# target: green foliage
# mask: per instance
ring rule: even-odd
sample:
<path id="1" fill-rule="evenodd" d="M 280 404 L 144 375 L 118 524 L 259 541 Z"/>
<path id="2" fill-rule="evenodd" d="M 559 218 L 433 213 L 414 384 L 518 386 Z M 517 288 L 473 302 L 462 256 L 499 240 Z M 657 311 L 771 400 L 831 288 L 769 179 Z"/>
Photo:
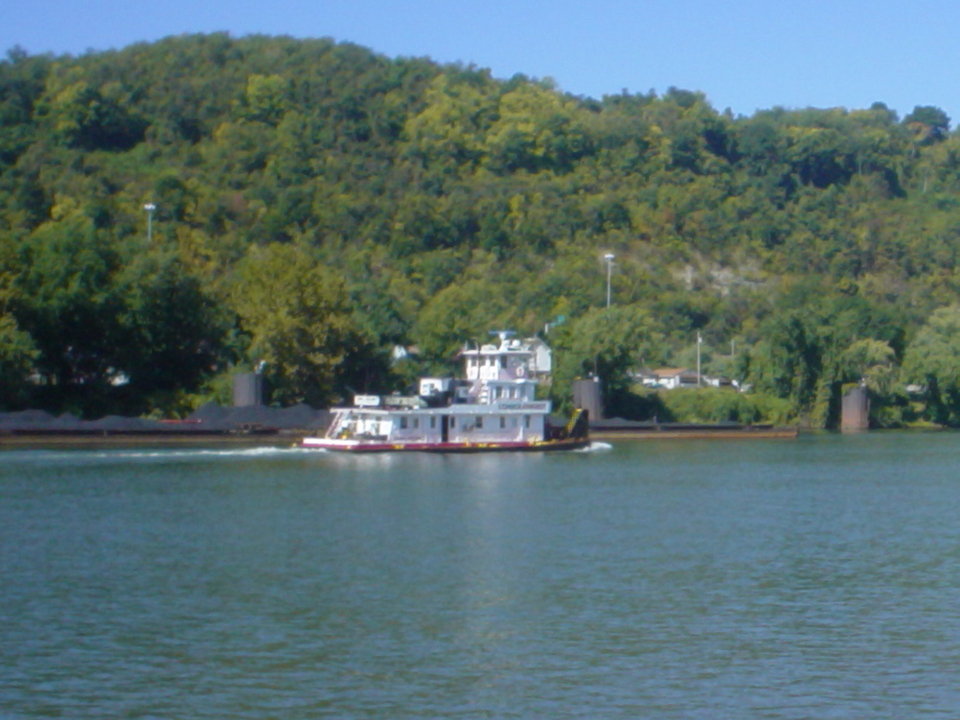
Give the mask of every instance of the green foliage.
<path id="1" fill-rule="evenodd" d="M 911 113 L 904 118 L 904 123 L 912 129 L 918 139 L 922 142 L 935 142 L 945 138 L 949 130 L 950 120 L 944 111 L 934 106 L 917 106 Z"/>
<path id="2" fill-rule="evenodd" d="M 427 302 L 418 316 L 417 323 L 413 330 L 413 336 L 423 357 L 439 365 L 451 364 L 457 351 L 467 341 L 485 340 L 486 331 L 478 331 L 478 328 L 496 328 L 504 324 L 500 319 L 506 311 L 509 299 L 497 294 L 491 294 L 489 286 L 482 281 L 474 279 L 446 287 Z"/>
<path id="3" fill-rule="evenodd" d="M 30 335 L 20 330 L 14 317 L 5 311 L 0 311 L 0 407 L 22 408 L 27 400 L 27 378 L 38 355 L 37 349 Z"/>
<path id="4" fill-rule="evenodd" d="M 756 390 L 789 400 L 806 422 L 816 427 L 832 427 L 838 423 L 842 388 L 845 383 L 864 382 L 878 397 L 894 393 L 897 376 L 896 362 L 903 345 L 902 332 L 894 322 L 890 312 L 876 307 L 857 295 L 829 293 L 816 282 L 792 287 L 780 301 L 785 308 L 771 315 L 760 328 L 760 339 L 750 351 L 743 374 Z"/>
<path id="5" fill-rule="evenodd" d="M 531 334 L 563 316 L 548 338 L 557 351 L 554 396 L 563 401 L 573 376 L 603 374 L 611 407 L 630 408 L 629 371 L 639 364 L 690 363 L 693 338 L 701 332 L 707 349 L 737 345 L 736 358 L 708 352 L 707 366 L 752 384 L 757 394 L 790 404 L 789 414 L 817 426 L 835 425 L 844 384 L 865 381 L 878 412 L 910 422 L 900 370 L 904 361 L 927 388 L 926 417 L 954 422 L 948 376 L 924 361 L 938 308 L 960 305 L 960 140 L 942 109 L 920 105 L 901 121 L 881 102 L 867 109 L 770 109 L 743 118 L 715 111 L 701 93 L 683 89 L 584 100 L 522 76 L 499 82 L 483 69 L 383 57 L 346 42 L 213 34 L 178 37 L 75 58 L 31 57 L 19 49 L 0 62 L 0 334 L 6 405 L 34 400 L 52 408 L 177 408 L 223 386 L 235 366 L 266 359 L 278 401 L 326 402 L 352 390 L 396 387 L 410 372 L 388 373 L 386 347 L 418 344 L 426 367 L 443 367 L 460 345 L 500 326 Z M 605 252 L 616 254 L 612 309 L 605 310 Z M 145 247 L 145 202 L 155 203 L 153 247 Z"/>
<path id="6" fill-rule="evenodd" d="M 887 342 L 867 338 L 854 341 L 843 351 L 838 361 L 838 374 L 843 378 L 852 379 L 858 378 L 871 391 L 880 395 L 887 395 L 893 390 L 896 379 L 896 355 L 894 350 Z"/>
<path id="7" fill-rule="evenodd" d="M 590 310 L 572 322 L 560 326 L 549 338 L 556 355 L 553 390 L 557 401 L 564 403 L 574 379 L 597 376 L 603 380 L 604 403 L 610 414 L 616 414 L 618 403 L 625 402 L 623 396 L 628 393 L 632 381 L 629 372 L 645 354 L 654 353 L 661 335 L 649 313 L 638 306 L 615 306 L 608 308 Z"/>
<path id="8" fill-rule="evenodd" d="M 661 391 L 657 394 L 665 410 L 658 419 L 692 423 L 726 423 L 787 425 L 795 419 L 792 415 L 794 405 L 788 400 L 765 394 L 746 394 L 723 388 L 691 388 Z"/>
<path id="9" fill-rule="evenodd" d="M 129 149 L 143 139 L 147 124 L 144 120 L 129 112 L 130 90 L 115 82 L 105 84 L 99 88 L 82 79 L 73 80 L 81 74 L 69 71 L 48 84 L 47 96 L 41 100 L 41 111 L 52 125 L 53 134 L 68 145 L 84 150 L 120 150 Z"/>
<path id="10" fill-rule="evenodd" d="M 960 425 L 960 307 L 952 306 L 936 310 L 920 330 L 908 350 L 904 361 L 903 372 L 908 381 L 921 384 L 926 403 L 926 418 L 935 422 L 952 425 Z"/>
<path id="11" fill-rule="evenodd" d="M 208 374 L 216 370 L 220 362 L 228 359 L 226 339 L 229 326 L 224 313 L 212 296 L 205 291 L 199 278 L 189 273 L 175 255 L 169 253 L 140 255 L 127 264 L 119 274 L 116 281 L 122 287 L 125 307 L 120 323 L 126 339 L 119 349 L 117 364 L 123 370 L 136 394 L 147 398 L 178 392 L 195 392 Z"/>
<path id="12" fill-rule="evenodd" d="M 91 220 L 75 209 L 59 220 L 45 223 L 18 245 L 17 266 L 9 305 L 21 328 L 30 334 L 40 352 L 36 368 L 49 384 L 71 384 L 98 385 L 108 381 L 114 365 L 116 349 L 124 344 L 118 320 L 123 306 L 112 280 L 120 258 L 108 245 L 100 240 Z"/>
<path id="13" fill-rule="evenodd" d="M 365 341 L 351 315 L 343 281 L 316 260 L 302 247 L 279 244 L 253 247 L 237 268 L 229 302 L 240 318 L 241 326 L 250 337 L 248 357 L 252 364 L 266 363 L 266 374 L 274 389 L 274 399 L 284 403 L 305 402 L 319 406 L 328 403 L 344 390 L 344 379 L 354 365 L 364 362 Z"/>
<path id="14" fill-rule="evenodd" d="M 27 333 L 20 329 L 17 320 L 9 310 L 9 306 L 14 297 L 15 292 L 12 286 L 12 273 L 6 271 L 0 262 L 0 406 L 19 407 L 27 400 L 27 378 L 39 353 L 32 337 Z"/>
<path id="15" fill-rule="evenodd" d="M 274 126 L 280 122 L 289 107 L 287 97 L 289 93 L 287 81 L 279 75 L 274 74 L 269 76 L 256 74 L 248 76 L 242 109 L 242 116 L 249 120 L 262 122 Z"/>

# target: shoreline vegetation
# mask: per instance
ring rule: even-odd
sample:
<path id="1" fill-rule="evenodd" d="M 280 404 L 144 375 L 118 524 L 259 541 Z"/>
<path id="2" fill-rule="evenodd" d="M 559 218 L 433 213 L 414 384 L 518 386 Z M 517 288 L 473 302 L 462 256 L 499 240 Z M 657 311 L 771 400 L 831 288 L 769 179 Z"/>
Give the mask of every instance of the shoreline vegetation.
<path id="1" fill-rule="evenodd" d="M 219 34 L 181 36 L 83 56 L 34 56 L 14 47 L 0 63 L 0 411 L 40 407 L 55 416 L 186 418 L 209 402 L 228 404 L 234 375 L 261 372 L 277 406 L 331 407 L 359 394 L 405 392 L 416 377 L 447 374 L 462 343 L 498 327 L 545 339 L 555 353 L 551 397 L 558 412 L 567 412 L 574 378 L 602 377 L 605 408 L 623 418 L 837 428 L 844 394 L 852 385 L 867 388 L 872 427 L 960 426 L 960 137 L 941 108 L 922 104 L 901 115 L 879 101 L 866 108 L 770 108 L 743 117 L 713 109 L 702 92 L 681 89 L 586 98 L 566 94 L 545 79 L 492 77 L 489 70 L 416 58 L 389 58 L 347 42 Z M 704 375 L 734 381 L 751 392 L 635 393 L 639 369 L 701 367 Z"/>

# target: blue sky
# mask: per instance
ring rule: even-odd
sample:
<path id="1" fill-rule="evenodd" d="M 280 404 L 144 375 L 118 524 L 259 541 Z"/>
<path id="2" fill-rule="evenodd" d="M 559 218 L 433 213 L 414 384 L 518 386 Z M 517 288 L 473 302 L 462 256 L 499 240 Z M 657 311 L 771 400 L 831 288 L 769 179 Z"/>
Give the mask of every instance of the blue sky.
<path id="1" fill-rule="evenodd" d="M 507 78 L 519 72 L 535 78 L 552 78 L 562 91 L 598 98 L 623 91 L 661 93 L 671 86 L 704 92 L 714 108 L 745 116 L 773 106 L 865 108 L 880 100 L 903 116 L 917 105 L 934 105 L 945 110 L 957 126 L 960 121 L 960 3 L 947 1 L 859 0 L 511 0 L 276 0 L 269 2 L 206 0 L 165 0 L 153 3 L 113 0 L 8 0 L 0 11 L 0 51 L 19 45 L 31 53 L 80 54 L 183 33 L 227 31 L 236 37 L 254 33 L 327 38 L 353 42 L 390 57 L 416 56 L 489 68 L 495 77 Z"/>

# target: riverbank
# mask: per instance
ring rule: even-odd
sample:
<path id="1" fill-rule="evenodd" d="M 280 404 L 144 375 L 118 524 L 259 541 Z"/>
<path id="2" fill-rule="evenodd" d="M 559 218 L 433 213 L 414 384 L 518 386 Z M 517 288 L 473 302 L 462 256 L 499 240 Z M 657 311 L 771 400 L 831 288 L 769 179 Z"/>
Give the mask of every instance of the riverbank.
<path id="1" fill-rule="evenodd" d="M 32 410 L 0 414 L 0 447 L 30 448 L 163 446 L 256 445 L 285 446 L 298 444 L 302 437 L 319 433 L 329 424 L 329 412 L 302 405 L 289 408 L 253 407 L 226 408 L 209 403 L 182 420 L 159 420 L 110 416 L 95 420 L 82 420 L 70 415 L 54 416 L 44 411 Z M 610 418 L 591 423 L 590 436 L 597 440 L 678 439 L 712 438 L 719 439 L 756 439 L 797 437 L 797 428 L 766 425 L 667 423 Z"/>
<path id="2" fill-rule="evenodd" d="M 771 425 L 746 425 L 735 423 L 665 423 L 646 421 L 631 421 L 617 418 L 594 421 L 590 426 L 590 435 L 592 439 L 608 440 L 615 439 L 679 439 L 683 438 L 748 439 L 779 438 L 792 438 L 798 436 L 798 427 L 779 427 Z"/>
<path id="3" fill-rule="evenodd" d="M 0 449 L 33 449 L 155 447 L 264 446 L 281 447 L 298 446 L 304 436 L 311 434 L 308 429 L 238 433 L 200 433 L 37 433 L 25 432 L 0 434 Z M 736 429 L 723 428 L 669 429 L 662 427 L 658 430 L 591 430 L 590 439 L 598 440 L 731 439 L 748 439 L 795 438 L 798 434 L 797 428 L 761 428 L 755 427 Z"/>
<path id="4" fill-rule="evenodd" d="M 259 406 L 225 408 L 212 403 L 203 406 L 185 419 L 171 420 L 109 416 L 95 420 L 84 420 L 68 414 L 57 416 L 38 410 L 0 413 L 0 447 L 31 447 L 165 445 L 208 445 L 293 444 L 306 434 L 314 434 L 329 423 L 329 412 L 302 405 L 285 408 L 275 408 Z"/>
<path id="5" fill-rule="evenodd" d="M 31 448 L 165 446 L 235 446 L 266 445 L 280 447 L 297 445 L 303 437 L 322 432 L 329 422 L 329 412 L 302 405 L 289 408 L 252 407 L 226 408 L 209 403 L 185 419 L 172 421 L 110 416 L 96 420 L 81 420 L 70 415 L 55 416 L 40 410 L 0 413 L 0 447 Z M 797 428 L 766 425 L 742 425 L 735 423 L 666 423 L 609 418 L 590 423 L 590 437 L 596 440 L 691 439 L 697 438 L 736 439 L 789 438 L 798 436 Z"/>

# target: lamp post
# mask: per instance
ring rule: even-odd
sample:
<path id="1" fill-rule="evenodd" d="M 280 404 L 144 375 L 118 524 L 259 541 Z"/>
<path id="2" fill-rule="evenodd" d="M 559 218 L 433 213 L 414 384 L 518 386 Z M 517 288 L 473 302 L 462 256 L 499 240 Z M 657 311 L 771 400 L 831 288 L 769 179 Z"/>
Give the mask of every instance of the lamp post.
<path id="1" fill-rule="evenodd" d="M 697 335 L 697 383 L 698 387 L 702 386 L 701 363 L 701 355 L 702 337 L 700 332 L 698 330 Z"/>
<path id="2" fill-rule="evenodd" d="M 606 253 L 604 256 L 607 266 L 606 291 L 606 307 L 609 308 L 611 304 L 611 278 L 613 262 L 615 256 L 611 253 Z"/>
<path id="3" fill-rule="evenodd" d="M 147 203 L 143 205 L 143 209 L 147 212 L 147 231 L 148 243 L 152 243 L 152 220 L 153 214 L 156 209 L 156 205 L 153 203 Z"/>

